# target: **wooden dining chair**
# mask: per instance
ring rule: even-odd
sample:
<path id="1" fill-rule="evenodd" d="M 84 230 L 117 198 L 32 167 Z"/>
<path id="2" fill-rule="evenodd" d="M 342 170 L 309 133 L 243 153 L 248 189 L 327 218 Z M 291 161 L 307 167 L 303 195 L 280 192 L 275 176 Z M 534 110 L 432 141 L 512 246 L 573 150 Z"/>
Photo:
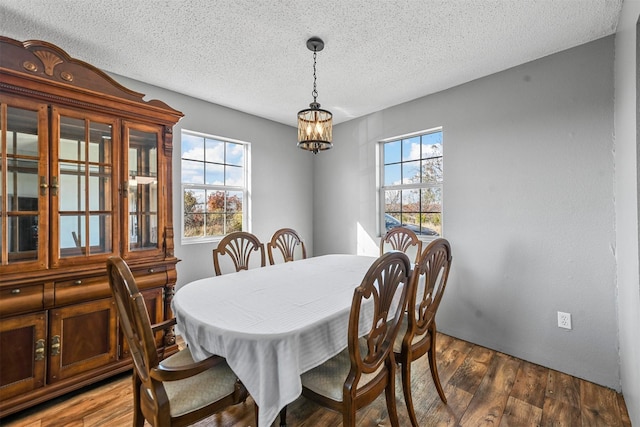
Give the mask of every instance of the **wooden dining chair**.
<path id="1" fill-rule="evenodd" d="M 302 374 L 303 395 L 324 406 L 342 413 L 344 427 L 355 427 L 356 411 L 372 402 L 384 391 L 391 426 L 399 427 L 395 396 L 395 366 L 393 345 L 404 311 L 409 285 L 411 262 L 405 254 L 400 252 L 390 252 L 383 255 L 372 264 L 360 285 L 354 291 L 348 326 L 348 345 L 346 349 L 323 364 Z M 362 324 L 366 329 L 360 328 L 361 312 L 373 311 L 371 323 Z"/>
<path id="2" fill-rule="evenodd" d="M 399 227 L 391 228 L 381 239 L 380 246 L 380 256 L 388 250 L 397 250 L 405 253 L 416 262 L 417 262 L 421 254 L 422 242 L 413 231 L 405 227 Z"/>
<path id="3" fill-rule="evenodd" d="M 233 263 L 236 272 L 243 270 L 248 270 L 250 266 L 249 261 L 255 252 L 260 258 L 260 267 L 264 267 L 266 262 L 264 246 L 256 236 L 249 232 L 237 231 L 228 234 L 220 240 L 216 249 L 213 250 L 213 258 L 215 274 L 219 275 L 223 274 L 221 266 L 221 258 L 227 255 Z"/>
<path id="4" fill-rule="evenodd" d="M 439 379 L 436 360 L 436 326 L 435 317 L 446 286 L 452 260 L 450 244 L 446 239 L 438 238 L 430 243 L 421 255 L 414 269 L 412 276 L 411 292 L 408 297 L 407 311 L 401 322 L 401 327 L 395 341 L 394 350 L 396 362 L 401 365 L 403 391 L 408 412 L 413 427 L 418 426 L 411 394 L 411 363 L 427 353 L 431 374 L 441 400 L 446 404 L 447 400 Z"/>
<path id="5" fill-rule="evenodd" d="M 134 426 L 140 427 L 144 425 L 145 419 L 153 426 L 185 426 L 207 417 L 228 407 L 246 400 L 249 394 L 222 357 L 213 356 L 200 362 L 194 362 L 188 347 L 160 361 L 154 338 L 155 332 L 175 326 L 175 318 L 152 327 L 143 297 L 127 264 L 120 257 L 110 257 L 107 261 L 107 270 L 110 286 L 115 300 L 121 328 L 130 348 L 134 366 L 133 372 Z"/>
<path id="6" fill-rule="evenodd" d="M 304 242 L 298 233 L 294 229 L 288 228 L 283 228 L 276 231 L 273 235 L 271 239 L 267 244 L 267 251 L 270 264 L 272 265 L 276 263 L 274 253 L 278 248 L 284 262 L 294 261 L 296 259 L 306 259 L 306 250 Z M 299 247 L 300 251 L 296 251 Z"/>

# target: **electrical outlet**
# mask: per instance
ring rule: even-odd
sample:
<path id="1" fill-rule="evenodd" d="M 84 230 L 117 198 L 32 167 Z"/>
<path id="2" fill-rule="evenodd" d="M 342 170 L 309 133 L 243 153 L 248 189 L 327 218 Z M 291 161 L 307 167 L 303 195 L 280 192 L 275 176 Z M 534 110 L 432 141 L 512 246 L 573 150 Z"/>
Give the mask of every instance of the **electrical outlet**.
<path id="1" fill-rule="evenodd" d="M 558 327 L 561 328 L 568 329 L 572 329 L 571 316 L 571 314 L 569 313 L 562 312 L 558 311 L 557 314 Z"/>

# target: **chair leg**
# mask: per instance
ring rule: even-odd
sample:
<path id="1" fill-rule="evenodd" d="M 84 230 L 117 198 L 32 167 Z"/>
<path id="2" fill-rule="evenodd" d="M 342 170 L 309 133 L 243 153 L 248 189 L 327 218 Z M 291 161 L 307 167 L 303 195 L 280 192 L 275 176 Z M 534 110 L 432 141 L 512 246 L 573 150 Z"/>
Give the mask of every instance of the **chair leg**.
<path id="1" fill-rule="evenodd" d="M 417 419 L 416 417 L 412 400 L 411 389 L 411 361 L 409 356 L 401 361 L 402 382 L 403 388 L 403 392 L 407 409 L 411 423 L 413 427 L 418 427 Z"/>
<path id="2" fill-rule="evenodd" d="M 343 427 L 356 427 L 356 410 L 352 402 L 347 402 L 346 399 L 343 403 L 342 411 L 343 419 Z"/>
<path id="3" fill-rule="evenodd" d="M 133 427 L 143 427 L 145 420 L 144 416 L 141 409 L 140 392 L 141 382 L 137 375 L 135 370 L 132 375 L 133 390 L 132 391 L 134 403 L 133 414 Z"/>
<path id="4" fill-rule="evenodd" d="M 389 381 L 385 389 L 385 394 L 388 414 L 392 427 L 399 427 L 399 421 L 397 411 L 395 395 L 395 362 L 393 362 L 388 366 L 389 374 Z"/>
<path id="5" fill-rule="evenodd" d="M 431 335 L 431 344 L 430 348 L 428 352 L 428 357 L 431 374 L 439 395 L 443 403 L 447 404 L 447 400 L 440 382 L 438 373 L 437 369 L 436 358 L 436 336 L 435 323 L 430 333 Z"/>

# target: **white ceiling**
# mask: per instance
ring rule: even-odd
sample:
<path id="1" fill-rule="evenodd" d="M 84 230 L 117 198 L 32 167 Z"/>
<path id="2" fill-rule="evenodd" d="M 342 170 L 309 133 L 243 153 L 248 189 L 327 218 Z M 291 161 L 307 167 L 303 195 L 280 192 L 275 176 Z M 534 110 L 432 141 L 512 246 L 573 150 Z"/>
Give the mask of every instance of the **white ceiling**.
<path id="1" fill-rule="evenodd" d="M 295 126 L 296 114 L 312 101 L 313 55 L 305 46 L 309 36 L 320 36 L 325 42 L 325 49 L 318 54 L 317 73 L 318 102 L 334 113 L 334 124 L 455 86 L 614 33 L 623 0 L 324 0 L 313 2 L 298 0 L 115 0 L 90 2 L 85 0 L 0 0 L 0 35 L 20 40 L 38 39 L 56 44 L 70 55 L 108 71 L 276 121 Z"/>

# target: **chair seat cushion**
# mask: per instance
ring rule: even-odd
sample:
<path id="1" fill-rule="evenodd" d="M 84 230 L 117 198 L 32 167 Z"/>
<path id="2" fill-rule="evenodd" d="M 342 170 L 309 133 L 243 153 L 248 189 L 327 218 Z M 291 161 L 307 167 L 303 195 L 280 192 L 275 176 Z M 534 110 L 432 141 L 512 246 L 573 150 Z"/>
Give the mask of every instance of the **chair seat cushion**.
<path id="1" fill-rule="evenodd" d="M 163 384 L 170 402 L 170 413 L 173 418 L 201 408 L 234 392 L 235 385 L 237 377 L 224 360 L 219 364 L 195 376 L 186 379 L 175 381 L 165 381 Z M 162 366 L 173 368 L 195 363 L 188 348 L 166 358 L 161 362 Z"/>
<path id="2" fill-rule="evenodd" d="M 351 368 L 348 348 L 346 348 L 335 356 L 324 363 L 302 374 L 301 378 L 303 387 L 304 387 L 318 394 L 332 399 L 339 402 L 343 401 L 343 387 Z M 363 374 L 358 384 L 358 389 L 365 385 L 377 375 L 384 367 L 383 363 L 375 372 L 368 374 Z M 361 355 L 367 354 L 366 341 L 364 338 L 359 340 Z"/>
<path id="3" fill-rule="evenodd" d="M 408 328 L 408 317 L 406 312 L 402 317 L 400 327 L 394 343 L 393 351 L 398 354 L 401 353 L 403 340 Z M 415 335 L 412 340 L 412 345 L 424 339 L 427 332 L 420 335 Z"/>

